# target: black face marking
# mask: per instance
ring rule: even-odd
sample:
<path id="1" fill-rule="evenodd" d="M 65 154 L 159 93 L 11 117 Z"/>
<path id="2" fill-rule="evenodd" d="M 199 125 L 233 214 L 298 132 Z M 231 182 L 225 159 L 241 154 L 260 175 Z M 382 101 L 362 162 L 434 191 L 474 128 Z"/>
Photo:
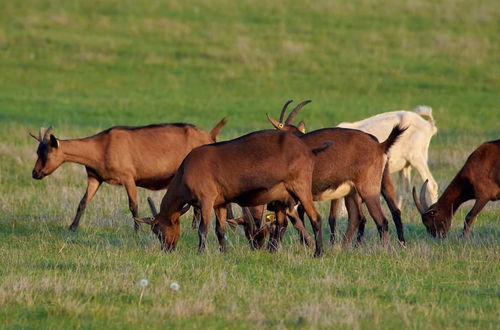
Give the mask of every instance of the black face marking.
<path id="1" fill-rule="evenodd" d="M 48 156 L 51 151 L 51 150 L 50 146 L 46 143 L 40 143 L 38 148 L 37 151 L 38 158 L 40 159 L 42 163 L 42 167 L 45 167 L 48 157 Z"/>

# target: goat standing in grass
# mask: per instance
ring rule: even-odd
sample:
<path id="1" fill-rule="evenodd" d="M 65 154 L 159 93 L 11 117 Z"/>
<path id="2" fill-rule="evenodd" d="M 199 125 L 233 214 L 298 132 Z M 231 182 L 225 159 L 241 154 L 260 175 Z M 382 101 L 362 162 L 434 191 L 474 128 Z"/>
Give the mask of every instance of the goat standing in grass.
<path id="1" fill-rule="evenodd" d="M 450 229 L 452 217 L 460 205 L 468 200 L 475 199 L 474 205 L 470 211 L 466 216 L 462 236 L 465 237 L 469 234 L 470 227 L 477 215 L 489 201 L 495 201 L 500 199 L 500 140 L 485 142 L 477 148 L 468 158 L 465 164 L 450 183 L 436 203 L 428 207 L 426 199 L 426 187 L 429 181 L 425 181 L 420 192 L 420 199 L 417 198 L 415 188 L 413 188 L 413 196 L 416 206 L 422 217 L 422 220 L 428 232 L 435 237 L 444 238 Z"/>
<path id="2" fill-rule="evenodd" d="M 336 142 L 332 146 L 317 156 L 312 179 L 313 199 L 319 201 L 337 199 L 345 197 L 349 215 L 348 229 L 344 237 L 343 245 L 347 246 L 350 242 L 355 229 L 359 227 L 365 228 L 362 222 L 360 205 L 362 200 L 366 205 L 369 212 L 376 224 L 381 237 L 382 244 L 386 244 L 388 239 L 388 225 L 380 204 L 380 197 L 381 191 L 388 202 L 397 229 L 399 241 L 404 244 L 404 236 L 400 213 L 395 202 L 394 189 L 390 190 L 392 183 L 386 170 L 387 152 L 404 132 L 406 128 L 397 125 L 393 127 L 388 137 L 381 143 L 373 136 L 358 130 L 342 128 L 326 128 L 313 131 L 305 134 L 305 125 L 302 121 L 296 126 L 292 125 L 292 121 L 300 109 L 311 101 L 304 101 L 294 108 L 285 121 L 284 116 L 288 105 L 292 101 L 287 101 L 282 109 L 279 122 L 268 116 L 268 119 L 276 129 L 290 132 L 299 136 L 302 141 L 311 148 L 317 148 L 322 141 L 328 140 Z M 333 244 L 335 237 L 335 217 L 330 214 L 331 241 Z M 386 182 L 386 190 L 382 190 L 383 178 Z M 363 231 L 358 237 L 360 241 Z"/>
<path id="3" fill-rule="evenodd" d="M 216 232 L 221 252 L 225 251 L 226 204 L 232 202 L 237 203 L 242 206 L 256 206 L 273 202 L 277 221 L 280 225 L 285 221 L 286 211 L 298 202 L 302 204 L 310 220 L 314 232 L 316 247 L 315 256 L 322 256 L 321 219 L 313 204 L 311 192 L 312 175 L 316 154 L 321 154 L 325 149 L 324 140 L 318 147 L 310 148 L 294 135 L 289 133 L 271 130 L 254 132 L 233 140 L 202 146 L 193 150 L 183 161 L 161 203 L 160 212 L 152 218 L 135 218 L 139 221 L 151 224 L 152 231 L 157 235 L 164 250 L 169 251 L 175 249 L 180 235 L 180 225 L 179 218 L 186 203 L 201 209 L 201 221 L 199 227 L 199 252 L 205 249 L 207 232 L 213 208 L 217 216 Z M 270 244 L 271 250 L 277 249 L 279 242 L 279 228 L 271 233 Z"/>
<path id="4" fill-rule="evenodd" d="M 79 204 L 75 218 L 68 229 L 75 230 L 78 226 L 85 209 L 103 182 L 124 186 L 127 192 L 129 203 L 129 208 L 134 218 L 138 216 L 137 191 L 137 186 L 153 190 L 158 190 L 167 188 L 183 159 L 193 148 L 206 144 L 215 142 L 216 136 L 225 123 L 224 118 L 209 133 L 205 132 L 190 124 L 161 124 L 137 127 L 116 126 L 92 136 L 80 139 L 60 140 L 51 134 L 52 128 L 45 130 L 40 130 L 39 136 L 29 134 L 39 142 L 37 153 L 38 157 L 32 172 L 32 177 L 39 180 L 52 173 L 64 162 L 75 162 L 85 166 L 87 174 L 87 189 Z M 140 229 L 137 221 L 134 226 L 135 230 Z"/>
<path id="5" fill-rule="evenodd" d="M 389 155 L 388 165 L 390 173 L 399 173 L 400 189 L 398 199 L 398 208 L 402 209 L 404 194 L 409 196 L 411 181 L 411 168 L 414 167 L 420 175 L 423 181 L 428 180 L 427 190 L 433 203 L 437 200 L 438 194 L 438 186 L 428 167 L 428 150 L 431 138 L 436 134 L 437 130 L 432 114 L 432 108 L 427 106 L 418 106 L 412 111 L 401 110 L 383 113 L 355 122 L 350 123 L 346 122 L 340 123 L 337 127 L 357 129 L 373 135 L 380 141 L 385 140 L 389 135 L 392 129 L 396 125 L 400 125 L 408 128 L 389 151 Z M 429 120 L 422 119 L 422 116 L 427 116 Z"/>

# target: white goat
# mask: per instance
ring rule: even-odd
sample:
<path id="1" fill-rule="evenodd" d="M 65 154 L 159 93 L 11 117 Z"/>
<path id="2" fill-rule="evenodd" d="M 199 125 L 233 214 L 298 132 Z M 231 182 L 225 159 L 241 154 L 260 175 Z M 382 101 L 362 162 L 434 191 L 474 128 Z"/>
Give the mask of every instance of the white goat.
<path id="1" fill-rule="evenodd" d="M 438 186 L 431 173 L 428 167 L 428 150 L 431 138 L 437 131 L 432 114 L 432 108 L 428 106 L 418 106 L 412 111 L 408 111 L 402 110 L 383 113 L 356 122 L 350 123 L 344 122 L 339 124 L 338 127 L 357 129 L 373 135 L 380 141 L 384 141 L 389 135 L 393 127 L 399 124 L 407 129 L 389 151 L 389 169 L 390 173 L 399 172 L 400 184 L 400 190 L 398 196 L 398 206 L 401 208 L 403 200 L 403 191 L 408 196 L 410 192 L 411 166 L 413 166 L 419 173 L 423 181 L 428 180 L 427 191 L 433 203 L 437 201 L 438 193 Z M 420 116 L 427 116 L 430 120 L 425 120 Z"/>

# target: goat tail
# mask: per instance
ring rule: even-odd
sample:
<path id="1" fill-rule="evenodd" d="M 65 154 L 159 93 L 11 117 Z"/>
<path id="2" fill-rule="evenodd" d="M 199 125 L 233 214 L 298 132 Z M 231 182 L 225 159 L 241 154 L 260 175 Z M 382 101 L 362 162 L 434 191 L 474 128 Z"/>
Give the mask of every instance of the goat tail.
<path id="1" fill-rule="evenodd" d="M 402 134 L 409 127 L 402 127 L 401 124 L 397 124 L 399 125 L 394 126 L 389 136 L 384 142 L 380 143 L 380 147 L 381 146 L 384 153 L 387 153 L 389 150 L 397 141 Z"/>
<path id="2" fill-rule="evenodd" d="M 329 148 L 330 146 L 334 144 L 334 142 L 330 141 L 325 141 L 322 146 L 314 149 L 312 149 L 313 154 L 316 155 L 317 155 L 322 152 Z"/>
<path id="3" fill-rule="evenodd" d="M 414 112 L 421 116 L 425 116 L 429 118 L 430 123 L 435 127 L 435 120 L 434 120 L 431 107 L 426 105 L 420 105 L 416 107 L 415 106 Z"/>
<path id="4" fill-rule="evenodd" d="M 210 136 L 214 142 L 216 141 L 216 137 L 221 129 L 226 123 L 227 122 L 226 118 L 224 118 L 219 122 L 218 122 L 214 128 L 209 132 Z"/>
<path id="5" fill-rule="evenodd" d="M 426 116 L 433 120 L 432 109 L 430 106 L 424 105 L 420 105 L 416 107 L 413 110 L 414 112 L 421 116 Z"/>

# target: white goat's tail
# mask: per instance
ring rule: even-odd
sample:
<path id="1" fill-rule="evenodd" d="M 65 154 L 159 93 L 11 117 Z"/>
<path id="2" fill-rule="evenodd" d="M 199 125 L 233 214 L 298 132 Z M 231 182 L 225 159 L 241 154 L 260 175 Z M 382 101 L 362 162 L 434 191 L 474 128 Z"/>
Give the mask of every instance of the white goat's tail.
<path id="1" fill-rule="evenodd" d="M 430 106 L 424 105 L 418 105 L 413 111 L 421 116 L 425 116 L 429 117 L 432 122 L 434 123 L 434 119 L 432 113 L 432 109 Z"/>
<path id="2" fill-rule="evenodd" d="M 413 111 L 418 114 L 422 116 L 428 116 L 433 122 L 434 120 L 432 113 L 432 109 L 430 106 L 422 105 L 418 105 Z"/>
<path id="3" fill-rule="evenodd" d="M 421 116 L 427 116 L 430 120 L 430 122 L 434 128 L 435 132 L 437 132 L 437 128 L 435 124 L 435 121 L 432 114 L 432 109 L 430 106 L 424 105 L 420 105 L 416 107 L 415 106 L 414 112 Z"/>

